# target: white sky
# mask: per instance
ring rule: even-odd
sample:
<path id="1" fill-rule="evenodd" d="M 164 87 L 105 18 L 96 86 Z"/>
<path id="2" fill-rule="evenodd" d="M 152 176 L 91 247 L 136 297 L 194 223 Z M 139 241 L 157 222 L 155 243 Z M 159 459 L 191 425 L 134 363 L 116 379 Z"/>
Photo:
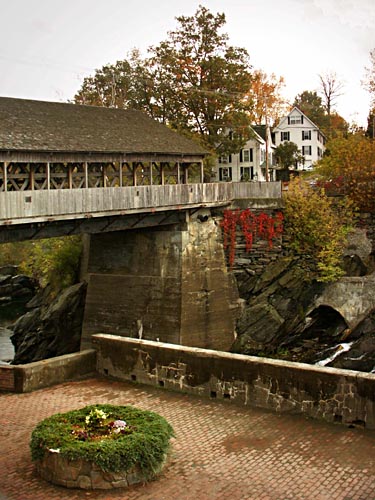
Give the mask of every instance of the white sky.
<path id="1" fill-rule="evenodd" d="M 125 58 L 132 48 L 138 47 L 144 56 L 149 46 L 156 45 L 167 37 L 167 31 L 176 28 L 176 16 L 194 14 L 200 3 L 214 12 L 225 12 L 227 21 L 223 31 L 228 32 L 230 44 L 248 49 L 253 67 L 286 78 L 285 96 L 291 100 L 303 90 L 318 90 L 318 73 L 335 72 L 345 84 L 344 95 L 338 99 L 337 110 L 346 120 L 366 126 L 369 107 L 369 96 L 360 83 L 365 74 L 365 67 L 369 65 L 369 51 L 375 48 L 375 0 L 152 0 L 33 0 L 0 0 L 0 95 L 4 96 L 56 101 L 65 101 L 73 97 L 84 77 L 106 64 Z"/>

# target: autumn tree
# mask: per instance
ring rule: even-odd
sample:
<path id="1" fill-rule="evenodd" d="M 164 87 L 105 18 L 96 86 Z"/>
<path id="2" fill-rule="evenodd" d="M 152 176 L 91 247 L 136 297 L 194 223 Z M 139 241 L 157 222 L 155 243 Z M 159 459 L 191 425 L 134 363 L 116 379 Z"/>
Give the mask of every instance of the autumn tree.
<path id="1" fill-rule="evenodd" d="M 253 123 L 258 124 L 269 124 L 274 126 L 279 122 L 280 118 L 286 114 L 290 106 L 282 95 L 282 91 L 285 86 L 283 77 L 278 77 L 274 74 L 268 75 L 261 70 L 255 70 L 251 77 L 251 82 L 250 90 L 246 98 L 249 99 L 251 104 L 250 117 Z"/>
<path id="2" fill-rule="evenodd" d="M 245 49 L 228 45 L 228 35 L 221 32 L 226 20 L 224 14 L 213 14 L 201 5 L 192 17 L 177 16 L 178 26 L 174 31 L 169 32 L 167 39 L 151 49 L 153 67 L 162 68 L 164 84 L 169 88 L 169 95 L 165 97 L 171 101 L 168 123 L 174 128 L 199 135 L 203 144 L 209 149 L 219 154 L 226 154 L 237 152 L 250 135 L 248 113 L 251 103 L 243 98 L 249 92 L 250 72 L 249 56 Z M 233 133 L 228 136 L 228 129 Z"/>
<path id="3" fill-rule="evenodd" d="M 325 187 L 329 189 L 333 182 L 341 187 L 341 192 L 347 196 L 360 210 L 367 211 L 375 211 L 375 141 L 369 139 L 362 134 L 351 134 L 346 137 L 341 137 L 331 140 L 328 144 L 326 153 L 317 166 L 317 170 L 327 182 Z"/>
<path id="4" fill-rule="evenodd" d="M 289 184 L 284 203 L 285 229 L 289 239 L 288 245 L 290 249 L 300 255 L 306 256 L 313 276 L 319 281 L 326 282 L 334 281 L 344 275 L 342 267 L 342 250 L 348 233 L 353 226 L 351 209 L 346 203 L 340 204 L 327 197 L 323 189 L 313 189 L 299 177 L 295 177 Z"/>

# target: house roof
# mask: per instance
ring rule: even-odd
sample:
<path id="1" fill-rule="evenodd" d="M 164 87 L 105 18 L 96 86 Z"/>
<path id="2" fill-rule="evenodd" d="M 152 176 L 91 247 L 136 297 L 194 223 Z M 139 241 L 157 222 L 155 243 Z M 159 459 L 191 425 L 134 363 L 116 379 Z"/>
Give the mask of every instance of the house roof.
<path id="1" fill-rule="evenodd" d="M 193 141 L 171 130 L 166 126 L 157 122 L 140 111 L 128 109 L 128 110 L 91 106 L 0 97 L 0 151 L 59 152 L 128 153 L 151 153 L 173 155 L 198 155 L 203 156 L 208 153 L 199 145 Z"/>
<path id="2" fill-rule="evenodd" d="M 296 110 L 314 127 L 324 136 L 324 134 L 316 124 L 306 115 L 296 106 L 294 106 L 290 112 L 285 116 L 281 119 L 279 123 L 274 129 L 275 130 L 283 129 L 283 127 L 284 123 L 293 112 L 295 110 Z M 288 126 L 288 122 L 286 125 Z"/>
<path id="3" fill-rule="evenodd" d="M 266 139 L 266 125 L 253 125 L 252 127 L 255 132 L 265 141 Z"/>

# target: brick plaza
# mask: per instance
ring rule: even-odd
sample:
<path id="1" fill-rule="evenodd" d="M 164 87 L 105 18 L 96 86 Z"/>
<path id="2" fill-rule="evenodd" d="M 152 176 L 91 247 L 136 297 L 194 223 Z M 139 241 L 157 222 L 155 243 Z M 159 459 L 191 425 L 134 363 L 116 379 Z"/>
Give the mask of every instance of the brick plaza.
<path id="1" fill-rule="evenodd" d="M 279 415 L 259 410 L 234 406 L 230 403 L 206 400 L 139 385 L 96 378 L 64 384 L 26 394 L 0 394 L 0 500 L 92 499 L 153 500 L 368 500 L 375 500 L 375 432 L 346 426 L 329 424 L 291 415 Z M 70 490 L 50 484 L 39 478 L 30 459 L 29 442 L 32 430 L 39 421 L 53 414 L 96 403 L 129 404 L 161 413 L 173 426 L 176 434 L 169 464 L 157 480 L 145 485 L 136 485 L 128 489 L 101 491 Z"/>

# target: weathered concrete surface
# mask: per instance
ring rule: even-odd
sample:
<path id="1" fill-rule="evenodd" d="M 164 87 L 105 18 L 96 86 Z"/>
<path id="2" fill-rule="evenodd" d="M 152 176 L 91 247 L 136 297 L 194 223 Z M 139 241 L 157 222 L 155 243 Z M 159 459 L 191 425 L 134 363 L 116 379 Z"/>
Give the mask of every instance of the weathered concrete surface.
<path id="1" fill-rule="evenodd" d="M 91 239 L 87 276 L 88 282 L 81 347 L 86 348 L 91 345 L 91 335 L 98 332 L 113 333 L 124 336 L 223 350 L 228 350 L 233 342 L 238 299 L 235 283 L 227 268 L 219 229 L 208 210 L 202 210 L 180 227 L 159 228 L 93 235 Z"/>
<path id="2" fill-rule="evenodd" d="M 0 366 L 0 390 L 22 393 L 37 390 L 41 388 L 46 387 L 92 374 L 95 372 L 96 364 L 96 351 L 92 349 L 71 354 L 22 365 Z"/>
<path id="3" fill-rule="evenodd" d="M 322 305 L 329 306 L 338 311 L 345 320 L 349 328 L 353 329 L 371 313 L 375 308 L 375 273 L 368 276 L 356 277 L 345 277 L 334 283 L 327 285 L 324 289 L 321 295 L 316 298 L 313 309 Z"/>
<path id="4" fill-rule="evenodd" d="M 371 429 L 375 429 L 375 375 L 331 368 L 324 368 L 303 364 L 186 347 L 107 335 L 94 335 L 94 342 L 97 349 L 97 371 L 102 374 L 125 380 L 131 380 L 193 394 L 232 401 L 238 404 L 261 408 L 283 413 L 302 414 L 331 422 L 356 423 Z"/>

